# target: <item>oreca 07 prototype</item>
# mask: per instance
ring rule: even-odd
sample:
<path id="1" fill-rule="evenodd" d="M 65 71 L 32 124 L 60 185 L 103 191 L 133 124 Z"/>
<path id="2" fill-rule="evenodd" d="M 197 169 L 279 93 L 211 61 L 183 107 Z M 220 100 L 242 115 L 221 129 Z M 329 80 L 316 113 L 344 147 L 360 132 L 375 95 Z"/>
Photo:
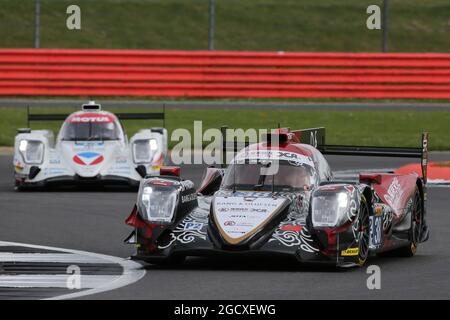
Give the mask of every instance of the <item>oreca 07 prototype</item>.
<path id="1" fill-rule="evenodd" d="M 293 257 L 302 263 L 327 264 L 338 266 L 362 266 L 370 255 L 389 253 L 404 256 L 413 256 L 419 244 L 427 240 L 429 233 L 426 221 L 426 191 L 427 135 L 423 135 L 422 148 L 403 148 L 325 145 L 324 128 L 291 131 L 287 128 L 280 128 L 265 136 L 260 143 L 251 144 L 238 152 L 227 168 L 208 168 L 200 187 L 195 188 L 192 181 L 180 178 L 178 167 L 162 167 L 160 176 L 147 178 L 141 182 L 137 202 L 126 223 L 134 228 L 125 242 L 137 244 L 137 251 L 134 258 L 153 263 L 178 263 L 188 256 L 240 255 L 277 257 L 281 255 Z M 361 173 L 357 180 L 340 180 L 335 178 L 323 154 L 408 157 L 422 158 L 423 177 L 414 173 L 401 175 L 389 172 Z"/>
<path id="2" fill-rule="evenodd" d="M 15 138 L 14 169 L 15 186 L 18 190 L 31 186 L 45 186 L 53 184 L 117 184 L 138 185 L 141 179 L 150 174 L 158 174 L 167 154 L 167 130 L 162 127 L 155 127 L 140 129 L 129 141 L 120 120 L 164 120 L 164 113 L 127 113 L 115 114 L 103 110 L 100 104 L 91 101 L 82 105 L 81 110 L 70 115 L 56 114 L 28 114 L 28 121 L 41 121 L 58 120 L 64 122 L 55 140 L 53 132 L 49 130 L 43 130 L 19 129 Z"/>

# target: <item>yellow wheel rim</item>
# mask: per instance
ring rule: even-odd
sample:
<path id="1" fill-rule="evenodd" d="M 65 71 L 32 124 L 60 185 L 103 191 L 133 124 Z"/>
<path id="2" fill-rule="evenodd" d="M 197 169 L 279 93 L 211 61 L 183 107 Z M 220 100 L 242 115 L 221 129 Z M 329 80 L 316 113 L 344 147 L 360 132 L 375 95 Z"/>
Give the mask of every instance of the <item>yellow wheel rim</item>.
<path id="1" fill-rule="evenodd" d="M 358 258 L 358 264 L 361 268 L 365 263 L 366 259 L 362 260 L 364 259 Z"/>

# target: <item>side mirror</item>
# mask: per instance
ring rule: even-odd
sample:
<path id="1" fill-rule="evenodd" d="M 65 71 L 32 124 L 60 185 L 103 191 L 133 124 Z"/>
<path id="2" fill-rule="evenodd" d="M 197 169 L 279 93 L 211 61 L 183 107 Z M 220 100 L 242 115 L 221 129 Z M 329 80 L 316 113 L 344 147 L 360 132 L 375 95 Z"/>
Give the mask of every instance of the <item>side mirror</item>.
<path id="1" fill-rule="evenodd" d="M 162 176 L 166 175 L 167 176 L 173 176 L 180 177 L 181 172 L 181 168 L 178 166 L 162 166 L 160 169 L 160 175 Z"/>

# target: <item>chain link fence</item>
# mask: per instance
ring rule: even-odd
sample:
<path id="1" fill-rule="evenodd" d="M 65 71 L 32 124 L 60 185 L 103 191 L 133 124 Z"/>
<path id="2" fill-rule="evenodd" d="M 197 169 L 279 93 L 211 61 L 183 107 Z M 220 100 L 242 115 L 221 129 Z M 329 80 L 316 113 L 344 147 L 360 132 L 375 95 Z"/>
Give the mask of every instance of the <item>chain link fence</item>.
<path id="1" fill-rule="evenodd" d="M 0 28 L 3 32 L 0 42 L 0 47 L 89 48 L 163 49 L 174 50 L 238 50 L 261 51 L 295 51 L 406 52 L 449 52 L 450 18 L 450 2 L 446 0 L 423 1 L 419 0 L 349 0 L 340 2 L 333 0 L 284 0 L 155 0 L 0 0 Z M 66 12 L 67 7 L 74 4 L 80 7 L 81 17 L 81 30 L 69 30 L 65 21 L 70 17 Z M 375 4 L 380 10 L 381 29 L 368 29 L 366 23 L 371 14 L 367 14 L 367 8 Z"/>

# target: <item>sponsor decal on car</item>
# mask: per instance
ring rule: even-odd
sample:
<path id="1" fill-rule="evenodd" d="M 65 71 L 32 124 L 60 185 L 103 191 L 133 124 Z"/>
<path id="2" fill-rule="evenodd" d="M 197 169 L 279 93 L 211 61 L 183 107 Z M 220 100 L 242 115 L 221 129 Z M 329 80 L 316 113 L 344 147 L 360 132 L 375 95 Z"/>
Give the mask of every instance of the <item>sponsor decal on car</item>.
<path id="1" fill-rule="evenodd" d="M 195 188 L 194 187 L 194 183 L 192 181 L 188 180 L 183 180 L 185 181 L 180 181 L 179 183 L 181 186 L 181 191 L 185 191 L 191 189 Z"/>
<path id="2" fill-rule="evenodd" d="M 238 207 L 234 207 L 230 208 L 224 207 L 222 207 L 218 209 L 218 212 L 255 212 L 264 213 L 268 212 L 268 210 L 263 208 L 256 208 Z"/>
<path id="3" fill-rule="evenodd" d="M 113 122 L 114 120 L 113 116 L 96 113 L 86 113 L 82 114 L 75 114 L 70 117 L 69 117 L 68 121 L 71 123 L 88 123 L 92 122 L 97 123 L 104 123 Z"/>
<path id="4" fill-rule="evenodd" d="M 86 148 L 90 149 L 91 148 L 97 148 L 104 149 L 105 145 L 104 141 L 76 141 L 74 145 L 74 148 L 77 150 L 86 150 Z"/>
<path id="5" fill-rule="evenodd" d="M 61 164 L 61 160 L 59 159 L 50 159 L 49 162 L 49 164 L 54 165 L 59 165 Z"/>
<path id="6" fill-rule="evenodd" d="M 118 156 L 117 158 L 116 156 L 115 162 L 118 164 L 123 164 L 127 163 L 127 158 L 124 156 Z"/>
<path id="7" fill-rule="evenodd" d="M 374 215 L 376 216 L 371 216 L 369 217 L 370 221 L 370 240 L 369 247 L 372 249 L 376 249 L 382 247 L 383 241 L 383 219 L 382 215 Z"/>
<path id="8" fill-rule="evenodd" d="M 283 225 L 279 228 L 283 231 L 301 232 L 299 231 L 301 231 L 303 227 L 299 225 L 294 225 L 286 224 L 288 225 Z"/>
<path id="9" fill-rule="evenodd" d="M 202 230 L 204 224 L 203 223 L 195 222 L 186 222 L 186 224 L 184 226 L 184 230 L 190 230 L 201 231 L 201 228 Z"/>
<path id="10" fill-rule="evenodd" d="M 385 198 L 389 205 L 394 208 L 398 208 L 400 207 L 400 203 L 404 192 L 398 179 L 394 178 L 388 188 L 387 193 L 385 196 Z"/>
<path id="11" fill-rule="evenodd" d="M 55 168 L 50 167 L 48 168 L 44 168 L 43 172 L 42 173 L 45 177 L 61 175 L 64 175 L 68 173 L 67 169 L 59 167 Z"/>
<path id="12" fill-rule="evenodd" d="M 261 191 L 237 191 L 232 194 L 237 197 L 242 197 L 249 198 L 249 201 L 253 200 L 251 199 L 254 198 L 260 198 L 265 197 L 269 198 L 273 197 L 273 193 L 269 192 Z"/>
<path id="13" fill-rule="evenodd" d="M 197 199 L 197 194 L 195 193 L 190 193 L 192 194 L 184 195 L 183 194 L 181 201 L 182 199 L 182 203 L 193 201 Z"/>
<path id="14" fill-rule="evenodd" d="M 343 250 L 341 252 L 341 256 L 357 256 L 359 253 L 359 248 L 347 248 L 349 249 Z"/>
<path id="15" fill-rule="evenodd" d="M 279 150 L 243 150 L 236 156 L 232 163 L 239 163 L 243 161 L 273 160 L 284 161 L 288 161 L 294 165 L 305 164 L 310 166 L 314 166 L 313 160 L 311 158 L 304 155 L 292 152 L 283 151 Z"/>
<path id="16" fill-rule="evenodd" d="M 214 201 L 214 216 L 222 236 L 230 243 L 238 243 L 246 238 L 250 236 L 269 220 L 271 216 L 279 211 L 285 200 L 282 198 L 270 198 L 262 197 L 258 198 L 250 197 L 216 197 Z M 245 198 L 251 198 L 253 201 L 246 201 Z"/>
<path id="17" fill-rule="evenodd" d="M 95 152 L 84 152 L 76 154 L 73 158 L 73 161 L 77 164 L 84 166 L 90 166 L 97 165 L 103 162 L 104 161 L 104 157 L 100 154 Z"/>
<path id="18" fill-rule="evenodd" d="M 127 164 L 124 164 L 120 165 L 116 165 L 109 168 L 107 172 L 107 175 L 126 175 L 128 176 L 132 174 L 130 166 Z"/>
<path id="19" fill-rule="evenodd" d="M 229 216 L 231 217 L 229 218 L 244 218 L 247 216 L 245 215 L 241 215 L 233 214 Z"/>

